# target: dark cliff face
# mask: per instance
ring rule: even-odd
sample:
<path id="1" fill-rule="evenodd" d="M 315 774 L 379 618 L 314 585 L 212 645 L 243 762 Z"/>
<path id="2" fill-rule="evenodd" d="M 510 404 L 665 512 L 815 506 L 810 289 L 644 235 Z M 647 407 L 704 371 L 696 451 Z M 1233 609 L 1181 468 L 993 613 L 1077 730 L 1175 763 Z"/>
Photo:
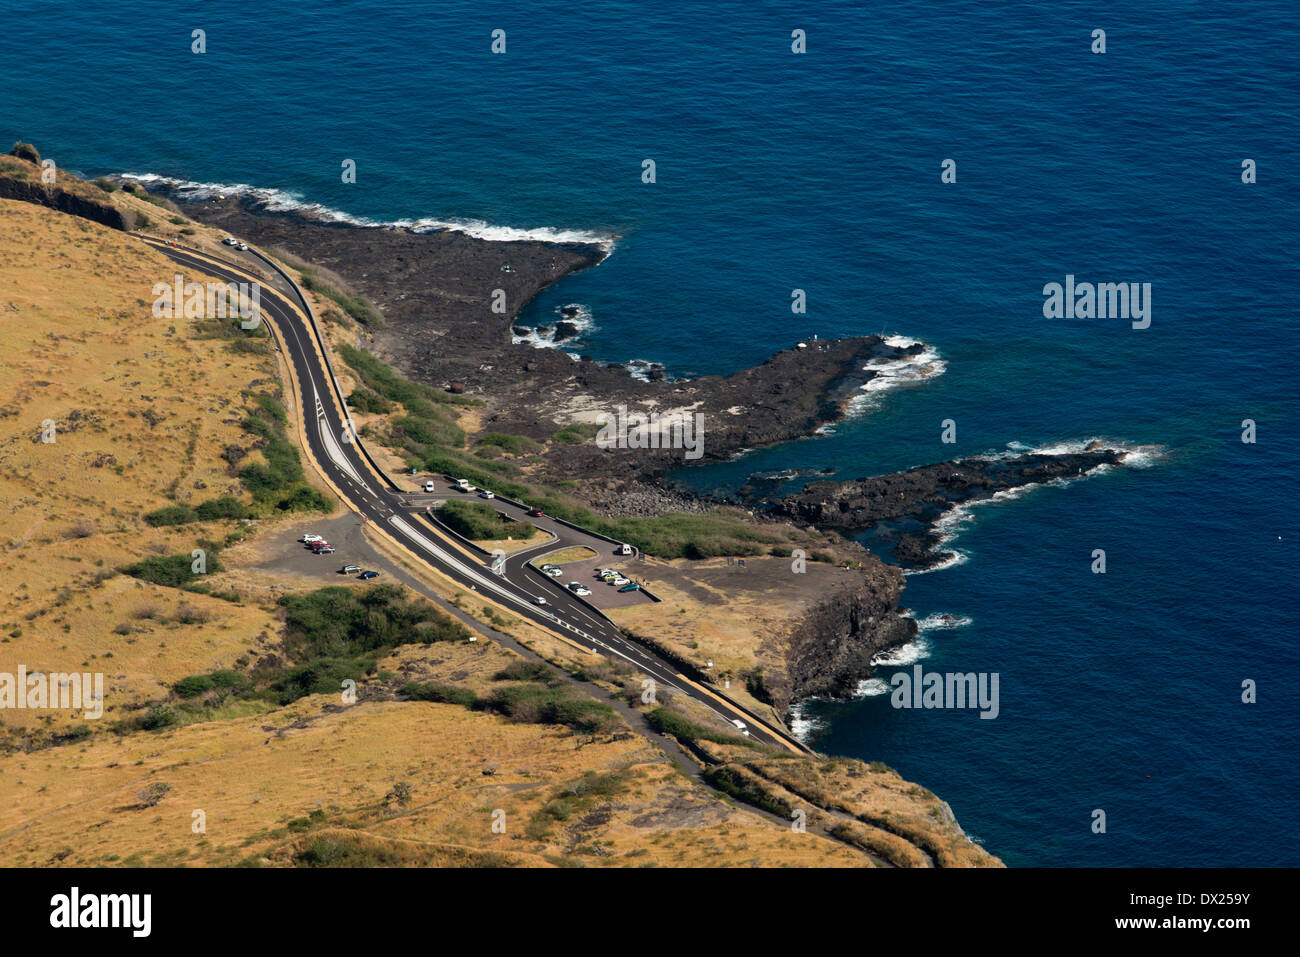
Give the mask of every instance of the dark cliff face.
<path id="1" fill-rule="evenodd" d="M 789 636 L 786 653 L 788 681 L 772 683 L 769 687 L 774 706 L 784 715 L 793 701 L 815 696 L 845 697 L 852 694 L 860 680 L 872 675 L 871 659 L 882 650 L 908 641 L 917 634 L 916 621 L 898 615 L 898 603 L 904 587 L 904 575 L 896 568 L 880 564 L 854 588 L 837 591 L 808 613 Z"/>
<path id="2" fill-rule="evenodd" d="M 0 198 L 22 201 L 44 206 L 72 215 L 88 219 L 117 230 L 130 231 L 134 225 L 134 216 L 118 209 L 108 202 L 99 203 L 71 192 L 55 184 L 43 184 L 39 182 L 0 176 Z"/>

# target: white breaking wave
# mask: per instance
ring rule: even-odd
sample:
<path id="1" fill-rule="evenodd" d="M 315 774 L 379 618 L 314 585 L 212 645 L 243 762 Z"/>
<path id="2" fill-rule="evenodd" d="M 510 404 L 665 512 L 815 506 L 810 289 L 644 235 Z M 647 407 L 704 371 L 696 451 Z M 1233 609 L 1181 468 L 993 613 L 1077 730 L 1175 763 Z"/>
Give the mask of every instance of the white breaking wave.
<path id="1" fill-rule="evenodd" d="M 800 741 L 804 743 L 816 732 L 822 730 L 826 725 L 826 720 L 806 714 L 805 702 L 798 702 L 790 707 L 790 731 Z"/>
<path id="2" fill-rule="evenodd" d="M 652 360 L 632 359 L 625 363 L 632 378 L 644 381 L 650 381 L 650 375 L 652 371 L 658 370 L 664 373 L 664 381 L 674 381 L 672 376 L 668 375 L 663 364 Z"/>
<path id="3" fill-rule="evenodd" d="M 943 613 L 935 613 L 927 616 L 917 622 L 919 632 L 923 634 L 929 631 L 953 629 L 964 627 L 972 624 L 972 619 L 966 616 L 959 616 Z"/>
<path id="4" fill-rule="evenodd" d="M 889 685 L 881 679 L 875 677 L 861 680 L 854 692 L 854 697 L 872 697 L 888 693 L 890 689 Z"/>
<path id="5" fill-rule="evenodd" d="M 860 414 L 866 410 L 878 407 L 881 394 L 895 389 L 918 384 L 943 374 L 947 367 L 947 363 L 932 346 L 925 345 L 924 350 L 918 354 L 896 358 L 879 357 L 868 360 L 863 370 L 873 373 L 873 377 L 861 387 L 859 394 L 853 397 L 848 404 L 846 414 Z M 905 336 L 891 335 L 884 339 L 885 344 L 895 348 L 905 348 L 923 343 Z"/>
<path id="6" fill-rule="evenodd" d="M 498 225 L 475 219 L 410 218 L 391 221 L 380 221 L 347 213 L 321 204 L 308 202 L 298 193 L 287 190 L 254 186 L 250 184 L 225 184 L 190 181 L 155 174 L 120 173 L 121 178 L 141 183 L 159 183 L 175 189 L 183 199 L 200 201 L 232 194 L 251 195 L 263 202 L 268 210 L 308 213 L 323 221 L 344 223 L 371 228 L 404 228 L 416 233 L 455 231 L 480 239 L 499 242 L 532 241 L 555 243 L 577 243 L 597 246 L 603 250 L 606 259 L 614 250 L 617 237 L 590 231 L 552 227 L 522 228 Z"/>
<path id="7" fill-rule="evenodd" d="M 869 663 L 873 666 L 894 667 L 910 665 L 928 657 L 932 647 L 930 641 L 923 635 L 919 634 L 914 640 L 897 647 L 886 650 L 874 656 Z"/>
<path id="8" fill-rule="evenodd" d="M 1040 487 L 1069 485 L 1092 476 L 1106 474 L 1114 469 L 1108 464 L 1102 464 L 1079 475 L 1059 478 L 1043 483 L 1032 483 L 996 492 L 991 496 L 958 504 L 933 523 L 933 527 L 940 534 L 935 549 L 952 552 L 951 557 L 929 568 L 905 570 L 904 575 L 922 574 L 941 570 L 965 563 L 968 559 L 967 555 L 949 546 L 973 520 L 975 509 L 982 506 L 1022 498 Z M 1121 464 L 1126 467 L 1146 468 L 1152 466 L 1165 453 L 1161 446 L 1147 445 L 1129 446 L 1125 443 L 1095 437 L 1081 440 L 1068 440 L 1037 447 L 1020 442 L 1010 442 L 1004 452 L 980 454 L 977 458 L 1008 459 L 1029 454 L 1058 455 L 1074 454 L 1086 451 L 1089 445 L 1100 442 L 1103 447 L 1121 452 Z"/>
<path id="9" fill-rule="evenodd" d="M 555 324 L 532 329 L 522 336 L 512 331 L 512 343 L 529 345 L 534 348 L 553 348 L 562 349 L 580 341 L 596 328 L 592 312 L 587 305 L 572 303 L 555 309 Z M 559 341 L 555 341 L 555 329 L 558 322 L 568 322 L 577 327 L 577 334 Z M 574 317 L 565 317 L 561 311 L 567 307 L 576 310 Z M 550 328 L 550 333 L 540 333 L 537 328 Z M 566 353 L 577 361 L 580 356 L 575 353 Z"/>

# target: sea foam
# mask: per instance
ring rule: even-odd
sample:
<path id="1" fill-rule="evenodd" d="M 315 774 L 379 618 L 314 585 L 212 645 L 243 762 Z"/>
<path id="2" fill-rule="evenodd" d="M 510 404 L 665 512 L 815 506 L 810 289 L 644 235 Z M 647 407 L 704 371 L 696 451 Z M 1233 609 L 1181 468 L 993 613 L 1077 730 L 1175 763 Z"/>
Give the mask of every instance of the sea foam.
<path id="1" fill-rule="evenodd" d="M 149 173 L 120 173 L 119 177 L 140 183 L 165 185 L 176 191 L 181 199 L 199 201 L 232 195 L 255 196 L 269 211 L 306 213 L 324 222 L 338 222 L 368 228 L 401 228 L 417 233 L 454 231 L 479 239 L 498 242 L 533 241 L 553 243 L 576 243 L 600 247 L 607 258 L 614 250 L 617 237 L 592 231 L 554 227 L 523 228 L 499 225 L 476 219 L 409 218 L 385 221 L 350 214 L 319 203 L 308 202 L 297 192 L 275 188 L 258 187 L 250 184 L 225 184 L 191 181 Z"/>

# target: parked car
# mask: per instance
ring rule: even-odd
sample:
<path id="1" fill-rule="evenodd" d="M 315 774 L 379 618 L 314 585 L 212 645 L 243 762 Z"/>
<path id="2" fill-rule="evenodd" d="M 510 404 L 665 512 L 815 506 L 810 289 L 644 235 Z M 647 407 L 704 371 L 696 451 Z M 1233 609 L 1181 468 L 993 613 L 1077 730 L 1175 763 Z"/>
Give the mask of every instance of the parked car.
<path id="1" fill-rule="evenodd" d="M 479 491 L 479 497 L 486 499 L 495 499 L 495 494 L 488 490 L 484 489 Z"/>
<path id="2" fill-rule="evenodd" d="M 326 545 L 314 550 L 317 555 L 334 554 L 335 550 L 332 546 Z"/>
<path id="3" fill-rule="evenodd" d="M 304 535 L 300 540 L 305 543 L 310 543 L 324 540 L 322 536 L 315 534 L 309 534 Z"/>
<path id="4" fill-rule="evenodd" d="M 222 240 L 223 244 L 230 246 L 235 246 L 238 244 L 238 240 L 233 237 L 228 236 Z"/>
<path id="5" fill-rule="evenodd" d="M 623 555 L 630 555 L 634 554 L 634 550 L 632 546 L 628 544 L 620 544 L 615 551 L 616 554 Z"/>
<path id="6" fill-rule="evenodd" d="M 544 573 L 549 576 L 555 578 L 562 577 L 564 573 L 562 568 L 555 567 L 551 567 L 544 570 Z"/>
<path id="7" fill-rule="evenodd" d="M 531 517 L 542 517 L 545 513 L 539 508 L 532 508 L 527 511 L 527 515 Z"/>
<path id="8" fill-rule="evenodd" d="M 423 490 L 427 493 L 431 493 L 435 491 L 435 484 L 433 480 L 426 480 L 423 486 Z"/>
<path id="9" fill-rule="evenodd" d="M 318 542 L 316 543 L 312 543 L 309 547 L 312 552 L 318 554 L 326 548 L 333 548 L 329 543 Z"/>
<path id="10" fill-rule="evenodd" d="M 371 570 L 365 570 L 358 577 L 363 580 L 370 580 L 379 577 L 379 572 Z"/>
<path id="11" fill-rule="evenodd" d="M 344 566 L 341 570 L 341 574 L 351 574 L 360 573 L 362 570 L 361 566 L 349 563 Z"/>
<path id="12" fill-rule="evenodd" d="M 613 579 L 611 583 L 614 587 L 619 587 L 630 584 L 630 580 L 624 577 L 620 576 Z"/>
<path id="13" fill-rule="evenodd" d="M 637 583 L 631 583 L 618 589 L 621 592 L 630 592 L 634 591 L 639 590 L 641 586 Z"/>
<path id="14" fill-rule="evenodd" d="M 236 248 L 240 251 L 248 251 L 249 248 L 247 244 L 239 241 Z"/>
<path id="15" fill-rule="evenodd" d="M 475 487 L 466 479 L 462 478 L 455 480 L 455 487 L 462 492 L 471 492 L 475 491 Z"/>
<path id="16" fill-rule="evenodd" d="M 574 590 L 574 594 L 578 596 L 583 597 L 587 596 L 591 594 L 591 590 L 585 586 L 581 586 Z"/>

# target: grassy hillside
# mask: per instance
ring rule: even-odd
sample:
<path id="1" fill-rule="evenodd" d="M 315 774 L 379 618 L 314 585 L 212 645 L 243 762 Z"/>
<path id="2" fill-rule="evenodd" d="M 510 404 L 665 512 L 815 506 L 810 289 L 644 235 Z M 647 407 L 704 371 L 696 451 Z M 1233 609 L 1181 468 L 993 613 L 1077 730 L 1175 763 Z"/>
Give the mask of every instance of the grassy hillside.
<path id="1" fill-rule="evenodd" d="M 307 527 L 298 508 L 329 507 L 330 498 L 301 457 L 276 354 L 206 320 L 153 318 L 151 289 L 174 276 L 175 266 L 128 234 L 32 203 L 0 200 L 0 310 L 8 333 L 0 345 L 0 497 L 10 581 L 0 608 L 0 671 L 99 672 L 105 677 L 105 714 L 98 722 L 50 709 L 0 711 L 0 851 L 11 864 L 119 866 L 158 864 L 295 866 L 698 865 L 868 866 L 881 855 L 853 840 L 794 831 L 680 772 L 658 748 L 629 728 L 615 709 L 555 671 L 528 665 L 496 644 L 480 639 L 401 586 L 332 586 L 272 559 Z M 474 409 L 416 393 L 389 400 L 403 416 L 471 416 Z M 391 394 L 378 372 L 367 381 Z"/>

